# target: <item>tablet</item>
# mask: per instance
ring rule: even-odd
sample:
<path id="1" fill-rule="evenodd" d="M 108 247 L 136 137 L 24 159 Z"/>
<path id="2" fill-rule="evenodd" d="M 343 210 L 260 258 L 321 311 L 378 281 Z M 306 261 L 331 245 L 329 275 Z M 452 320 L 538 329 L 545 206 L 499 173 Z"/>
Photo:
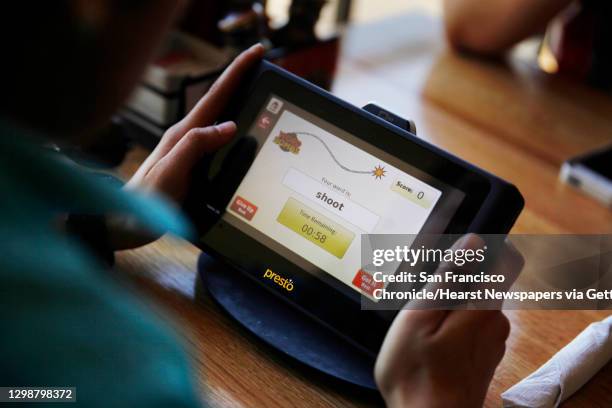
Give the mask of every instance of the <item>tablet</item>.
<path id="1" fill-rule="evenodd" d="M 288 302 L 356 344 L 374 353 L 378 350 L 391 320 L 389 316 L 361 309 L 362 296 L 367 294 L 360 271 L 361 235 L 366 234 L 418 234 L 507 233 L 523 207 L 523 198 L 514 186 L 418 138 L 414 135 L 362 109 L 355 107 L 271 64 L 264 62 L 248 79 L 223 118 L 235 120 L 239 132 L 232 145 L 203 161 L 194 178 L 188 211 L 202 231 L 197 244 L 206 252 L 228 263 Z"/>

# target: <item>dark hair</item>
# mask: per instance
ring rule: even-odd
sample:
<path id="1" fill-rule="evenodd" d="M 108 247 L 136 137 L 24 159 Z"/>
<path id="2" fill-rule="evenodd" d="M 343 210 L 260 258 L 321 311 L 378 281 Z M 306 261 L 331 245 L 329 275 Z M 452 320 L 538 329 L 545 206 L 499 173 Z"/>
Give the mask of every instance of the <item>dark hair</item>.
<path id="1" fill-rule="evenodd" d="M 103 26 L 101 31 L 82 14 L 100 15 L 104 25 L 113 19 L 104 20 L 105 16 L 125 18 L 138 18 L 138 12 L 152 6 L 159 1 L 131 0 L 101 0 L 95 1 L 55 0 L 51 1 L 26 1 L 10 2 L 10 6 L 3 6 L 3 19 L 11 20 L 0 28 L 4 67 L 0 82 L 0 111 L 3 115 L 30 127 L 39 128 L 51 133 L 62 134 L 80 130 L 95 117 L 100 106 L 104 105 L 101 95 L 105 95 L 103 87 L 111 86 L 104 78 L 109 77 L 113 69 L 110 49 L 102 31 L 112 31 L 112 27 Z M 92 7 L 83 14 L 83 7 Z"/>

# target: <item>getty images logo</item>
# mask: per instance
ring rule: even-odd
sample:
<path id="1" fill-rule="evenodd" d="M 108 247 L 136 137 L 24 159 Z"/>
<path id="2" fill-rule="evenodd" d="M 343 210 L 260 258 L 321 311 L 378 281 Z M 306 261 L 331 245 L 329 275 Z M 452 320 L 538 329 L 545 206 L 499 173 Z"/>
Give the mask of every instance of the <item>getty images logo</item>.
<path id="1" fill-rule="evenodd" d="M 290 279 L 285 278 L 274 272 L 269 268 L 264 272 L 263 277 L 264 279 L 268 279 L 272 281 L 276 284 L 284 289 L 288 292 L 292 292 L 294 288 L 293 281 Z"/>

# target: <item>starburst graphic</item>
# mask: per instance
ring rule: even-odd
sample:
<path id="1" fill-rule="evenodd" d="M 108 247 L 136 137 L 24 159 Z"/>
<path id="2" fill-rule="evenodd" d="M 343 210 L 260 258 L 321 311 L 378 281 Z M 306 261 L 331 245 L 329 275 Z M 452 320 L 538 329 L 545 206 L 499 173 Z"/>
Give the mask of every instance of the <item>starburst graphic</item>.
<path id="1" fill-rule="evenodd" d="M 383 169 L 385 168 L 379 165 L 380 166 L 375 166 L 374 170 L 372 170 L 372 175 L 377 179 L 382 179 L 382 177 L 386 176 L 386 170 Z"/>

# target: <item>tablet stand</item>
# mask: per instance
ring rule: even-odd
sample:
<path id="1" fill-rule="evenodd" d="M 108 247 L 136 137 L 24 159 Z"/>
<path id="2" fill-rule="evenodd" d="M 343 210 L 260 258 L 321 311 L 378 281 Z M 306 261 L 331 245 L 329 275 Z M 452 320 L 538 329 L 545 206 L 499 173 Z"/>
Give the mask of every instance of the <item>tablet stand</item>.
<path id="1" fill-rule="evenodd" d="M 282 353 L 315 370 L 324 373 L 341 381 L 363 389 L 376 390 L 373 375 L 373 370 L 375 358 L 342 338 L 320 323 L 291 306 L 281 299 L 273 295 L 266 289 L 230 266 L 214 259 L 203 252 L 198 259 L 198 271 L 205 286 L 214 300 L 232 317 L 250 332 L 264 342 Z M 415 133 L 414 124 L 370 103 L 363 108 L 404 129 Z"/>
<path id="2" fill-rule="evenodd" d="M 204 285 L 212 297 L 225 311 L 245 328 L 265 343 L 305 365 L 330 376 L 362 388 L 375 390 L 373 375 L 374 358 L 349 343 L 324 326 L 272 294 L 266 289 L 230 266 L 215 260 L 203 252 L 198 259 L 198 269 Z"/>

